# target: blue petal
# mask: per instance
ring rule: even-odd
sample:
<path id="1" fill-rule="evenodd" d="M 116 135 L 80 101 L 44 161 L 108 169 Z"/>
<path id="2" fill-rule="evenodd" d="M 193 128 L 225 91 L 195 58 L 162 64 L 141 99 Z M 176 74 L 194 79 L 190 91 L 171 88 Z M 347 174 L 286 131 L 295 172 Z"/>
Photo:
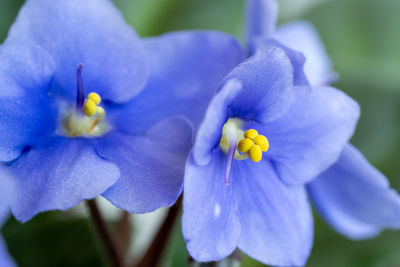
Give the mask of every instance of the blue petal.
<path id="1" fill-rule="evenodd" d="M 152 72 L 147 85 L 142 92 L 119 111 L 124 113 L 124 121 L 117 117 L 111 119 L 115 121 L 113 125 L 121 131 L 128 133 L 142 133 L 152 125 L 170 116 L 177 115 L 183 115 L 189 118 L 196 130 L 212 97 L 215 93 L 220 82 L 228 72 L 243 60 L 245 54 L 236 40 L 228 35 L 216 32 L 177 32 L 163 35 L 159 37 L 145 39 L 144 44 L 150 60 L 149 64 Z M 116 117 L 121 115 L 115 112 Z"/>
<path id="2" fill-rule="evenodd" d="M 0 123 L 1 127 L 0 136 L 0 161 L 10 161 L 19 156 L 24 147 L 34 142 L 53 131 L 51 125 L 55 125 L 56 113 L 52 110 L 50 99 L 45 96 L 45 91 L 50 84 L 54 70 L 54 65 L 47 53 L 38 47 L 30 43 L 17 41 L 4 43 L 0 48 Z"/>
<path id="3" fill-rule="evenodd" d="M 303 266 L 306 262 L 311 250 L 313 241 L 313 217 L 304 186 L 288 186 L 281 181 L 277 175 L 272 164 L 266 160 L 256 163 L 249 160 L 235 161 L 232 167 L 231 178 L 235 183 L 235 195 L 238 206 L 237 212 L 241 227 L 241 237 L 239 243 L 239 248 L 245 253 L 259 261 L 269 265 L 278 266 Z"/>
<path id="4" fill-rule="evenodd" d="M 70 139 L 58 137 L 44 147 L 34 148 L 26 152 L 14 162 L 9 167 L 16 181 L 17 193 L 17 197 L 16 201 L 12 206 L 12 212 L 17 219 L 23 222 L 28 220 L 38 213 L 44 211 L 58 209 L 65 210 L 78 204 L 84 199 L 91 199 L 99 195 L 116 182 L 120 174 L 117 166 L 100 157 L 95 153 L 94 149 L 87 144 L 87 140 L 81 139 Z"/>
<path id="5" fill-rule="evenodd" d="M 291 63 L 284 50 L 274 46 L 259 46 L 254 55 L 234 69 L 228 76 L 227 79 L 237 79 L 242 82 L 243 88 L 230 105 L 230 112 L 233 117 L 238 117 L 247 120 L 253 120 L 261 122 L 268 122 L 273 120 L 285 113 L 291 102 L 293 94 L 293 68 Z"/>
<path id="6" fill-rule="evenodd" d="M 224 123 L 227 121 L 229 115 L 228 111 L 228 107 L 242 88 L 241 82 L 235 79 L 225 81 L 220 90 L 212 100 L 206 113 L 203 121 L 199 128 L 193 150 L 193 158 L 196 163 L 202 165 L 206 165 L 210 161 L 212 153 L 215 147 L 217 147 L 220 141 L 221 136 Z"/>
<path id="7" fill-rule="evenodd" d="M 240 225 L 236 213 L 236 208 L 233 189 L 237 186 L 233 180 L 229 186 L 225 186 L 224 179 L 224 174 L 226 161 L 226 157 L 220 150 L 216 150 L 207 166 L 200 166 L 196 164 L 192 158 L 187 161 L 185 172 L 182 226 L 184 237 L 187 243 L 187 248 L 191 256 L 198 261 L 215 261 L 227 256 L 237 247 L 240 235 Z"/>
<path id="8" fill-rule="evenodd" d="M 303 54 L 284 45 L 276 39 L 264 38 L 255 38 L 250 49 L 250 54 L 254 53 L 254 51 L 262 46 L 273 46 L 278 47 L 284 50 L 292 65 L 293 69 L 293 84 L 297 86 L 305 86 L 310 85 L 308 80 L 304 71 L 304 65 L 306 60 Z"/>
<path id="9" fill-rule="evenodd" d="M 257 37 L 270 37 L 275 31 L 277 21 L 278 13 L 278 3 L 274 0 L 247 0 L 247 40 L 249 44 Z"/>
<path id="10" fill-rule="evenodd" d="M 1 165 L 0 166 L 0 226 L 2 225 L 10 210 L 10 205 L 13 200 L 14 200 L 15 194 L 15 187 L 10 175 L 6 168 Z"/>
<path id="11" fill-rule="evenodd" d="M 308 185 L 308 188 L 312 199 L 317 209 L 328 222 L 339 232 L 353 239 L 367 238 L 376 235 L 384 228 L 400 228 L 400 196 L 395 190 L 391 189 L 388 181 L 385 176 L 372 166 L 368 162 L 358 150 L 351 145 L 347 145 L 338 161 L 331 167 Z"/>
<path id="12" fill-rule="evenodd" d="M 3 267 L 12 267 L 16 266 L 15 262 L 12 260 L 8 253 L 5 245 L 3 240 L 0 237 L 0 266 Z"/>
<path id="13" fill-rule="evenodd" d="M 9 38 L 21 38 L 32 41 L 48 52 L 53 58 L 57 66 L 57 70 L 52 91 L 76 99 L 76 68 L 79 63 L 83 63 L 85 67 L 83 74 L 84 83 L 88 91 L 96 91 L 105 99 L 116 101 L 127 101 L 141 90 L 146 82 L 147 74 L 144 57 L 144 52 L 139 39 L 135 32 L 125 23 L 121 15 L 109 0 L 72 0 L 64 1 L 42 0 L 29 0 L 22 8 L 9 34 Z"/>
<path id="14" fill-rule="evenodd" d="M 118 165 L 121 173 L 121 176 L 117 183 L 103 194 L 110 201 L 117 206 L 132 213 L 139 213 L 148 212 L 164 206 L 169 206 L 173 204 L 181 193 L 184 173 L 184 166 L 191 146 L 192 138 L 192 130 L 188 121 L 182 118 L 172 118 L 161 122 L 150 129 L 146 134 L 137 136 L 123 134 L 115 132 L 106 137 L 98 143 L 97 148 L 99 154 Z"/>
<path id="15" fill-rule="evenodd" d="M 10 204 L 14 201 L 15 195 L 15 187 L 9 172 L 5 169 L 7 168 L 0 165 L 0 227 L 8 216 L 9 214 L 10 208 Z"/>
<path id="16" fill-rule="evenodd" d="M 301 184 L 311 180 L 324 171 L 337 160 L 341 152 L 353 133 L 359 116 L 359 107 L 357 103 L 342 92 L 333 88 L 325 87 L 318 88 L 300 87 L 295 87 L 296 94 L 293 103 L 289 109 L 283 116 L 272 122 L 264 124 L 251 123 L 245 128 L 255 128 L 269 139 L 270 147 L 265 156 L 273 162 L 277 171 L 282 179 L 286 182 L 292 184 Z"/>
<path id="17" fill-rule="evenodd" d="M 301 52 L 305 55 L 306 61 L 304 68 L 304 70 L 311 84 L 319 86 L 322 85 L 328 85 L 336 80 L 337 74 L 333 71 L 330 59 L 318 34 L 318 33 L 312 24 L 304 21 L 298 21 L 296 22 L 291 22 L 280 26 L 274 36 L 276 38 L 291 48 Z"/>
<path id="18" fill-rule="evenodd" d="M 0 227 L 8 216 L 9 215 L 10 205 L 14 199 L 15 195 L 15 188 L 10 175 L 7 171 L 5 167 L 0 166 Z M 8 253 L 5 245 L 2 239 L 0 237 L 0 267 L 10 267 L 15 266 L 14 262 L 11 258 Z"/>

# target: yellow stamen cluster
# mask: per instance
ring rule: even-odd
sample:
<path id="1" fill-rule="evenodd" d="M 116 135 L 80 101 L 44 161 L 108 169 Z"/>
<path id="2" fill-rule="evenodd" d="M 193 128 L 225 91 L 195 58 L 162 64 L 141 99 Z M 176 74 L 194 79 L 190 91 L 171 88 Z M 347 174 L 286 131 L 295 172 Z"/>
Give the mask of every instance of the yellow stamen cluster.
<path id="1" fill-rule="evenodd" d="M 261 160 L 262 158 L 262 152 L 266 152 L 269 148 L 269 144 L 268 140 L 265 136 L 261 135 L 259 135 L 257 131 L 254 129 L 248 129 L 244 134 L 244 139 L 241 140 L 238 144 L 238 150 L 242 153 L 247 153 L 252 161 L 257 162 Z"/>
<path id="2" fill-rule="evenodd" d="M 98 114 L 99 118 L 99 119 L 103 119 L 105 116 L 105 111 L 102 107 L 98 106 L 101 102 L 101 98 L 97 93 L 91 92 L 85 100 L 83 108 L 83 112 L 84 112 L 86 116 L 91 117 L 97 114 Z"/>

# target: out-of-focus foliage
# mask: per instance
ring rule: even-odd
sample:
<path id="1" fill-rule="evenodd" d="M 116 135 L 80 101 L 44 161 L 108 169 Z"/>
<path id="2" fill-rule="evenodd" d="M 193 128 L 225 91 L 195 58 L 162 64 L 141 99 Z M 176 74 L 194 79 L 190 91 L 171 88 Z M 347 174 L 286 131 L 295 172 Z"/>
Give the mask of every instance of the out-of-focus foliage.
<path id="1" fill-rule="evenodd" d="M 335 86 L 343 90 L 359 102 L 362 109 L 362 115 L 355 135 L 352 141 L 367 157 L 374 164 L 386 174 L 395 188 L 400 191 L 400 165 L 397 160 L 400 156 L 400 94 L 400 18 L 398 14 L 400 7 L 400 0 L 282 0 L 281 22 L 297 19 L 311 20 L 319 31 L 341 79 Z M 39 216 L 27 224 L 22 225 L 13 220 L 9 221 L 2 231 L 12 254 L 21 266 L 99 266 L 103 260 L 103 256 L 89 225 L 87 220 L 67 218 L 56 212 Z M 203 29 L 220 30 L 233 34 L 243 42 L 244 14 L 245 0 L 114 0 L 126 19 L 137 31 L 141 36 L 157 35 L 168 31 L 190 29 Z M 400 266 L 400 232 L 387 231 L 375 239 L 357 242 L 341 237 L 320 220 L 316 218 L 315 245 L 307 266 L 316 267 L 391 267 Z M 187 262 L 187 254 L 178 224 L 173 239 L 169 247 L 164 266 L 185 266 Z M 3 40 L 23 1 L 19 0 L 0 0 L 0 40 Z M 244 256 L 243 266 L 263 266 Z M 300 3 L 304 4 L 304 8 L 299 8 Z"/>

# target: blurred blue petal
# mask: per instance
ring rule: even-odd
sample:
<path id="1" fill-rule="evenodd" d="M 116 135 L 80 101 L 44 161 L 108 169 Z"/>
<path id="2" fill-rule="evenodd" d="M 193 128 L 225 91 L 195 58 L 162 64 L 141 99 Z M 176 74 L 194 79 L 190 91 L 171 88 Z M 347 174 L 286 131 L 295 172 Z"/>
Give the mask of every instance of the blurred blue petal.
<path id="1" fill-rule="evenodd" d="M 127 133 L 143 133 L 149 126 L 167 117 L 175 115 L 183 115 L 189 118 L 196 130 L 212 97 L 215 93 L 221 80 L 232 69 L 244 59 L 244 53 L 238 42 L 231 36 L 218 32 L 185 31 L 181 32 L 170 33 L 156 37 L 144 39 L 144 44 L 148 57 L 151 74 L 144 90 L 130 102 L 119 108 L 125 115 L 125 119 L 116 118 L 114 125 L 121 131 Z"/>
<path id="2" fill-rule="evenodd" d="M 66 210 L 78 204 L 85 199 L 91 199 L 102 193 L 109 187 L 116 182 L 120 174 L 116 165 L 98 156 L 94 150 L 84 138 L 70 139 L 59 137 L 54 137 L 46 146 L 35 148 L 35 147 L 25 153 L 17 160 L 10 164 L 9 169 L 15 181 L 17 190 L 17 196 L 16 200 L 12 205 L 12 210 L 15 217 L 20 221 L 25 222 L 30 219 L 39 212 L 55 209 Z"/>
<path id="3" fill-rule="evenodd" d="M 14 201 L 15 193 L 15 188 L 13 182 L 9 173 L 4 167 L 0 165 L 0 228 L 4 222 L 7 218 L 10 213 L 10 202 Z M 0 238 L 0 267 L 12 267 L 16 265 L 9 255 L 6 247 L 1 237 Z"/>
<path id="4" fill-rule="evenodd" d="M 129 100 L 142 89 L 147 79 L 147 69 L 145 63 L 144 51 L 138 37 L 131 27 L 126 24 L 118 11 L 109 0 L 87 0 L 83 1 L 77 0 L 60 1 L 56 3 L 52 0 L 28 0 L 21 9 L 16 21 L 10 30 L 8 39 L 18 38 L 34 42 L 50 54 L 56 65 L 56 71 L 52 92 L 75 99 L 76 95 L 76 66 L 80 63 L 85 64 L 85 84 L 90 86 L 89 90 L 97 91 L 104 99 L 120 102 Z"/>
<path id="5" fill-rule="evenodd" d="M 128 135 L 115 132 L 108 135 L 96 145 L 96 149 L 101 156 L 115 163 L 119 167 L 121 175 L 117 183 L 116 183 L 102 195 L 119 207 L 130 212 L 141 213 L 152 211 L 160 207 L 169 206 L 174 203 L 182 191 L 185 162 L 189 153 L 192 141 L 192 129 L 189 123 L 184 118 L 171 118 L 157 124 L 148 130 L 148 132 L 142 135 Z"/>
<path id="6" fill-rule="evenodd" d="M 12 267 L 16 266 L 15 262 L 13 260 L 10 256 L 7 251 L 7 249 L 1 237 L 0 240 L 0 266 L 3 267 Z"/>
<path id="7" fill-rule="evenodd" d="M 337 74 L 333 72 L 332 64 L 318 33 L 311 23 L 304 21 L 295 21 L 279 26 L 276 32 L 273 36 L 287 46 L 303 53 L 306 59 L 304 70 L 308 79 L 312 85 L 320 86 L 323 85 L 328 85 L 336 80 Z"/>
<path id="8" fill-rule="evenodd" d="M 268 160 L 264 160 L 256 164 L 249 160 L 243 160 L 233 165 L 232 176 L 236 196 L 235 200 L 238 206 L 237 211 L 237 215 L 239 219 L 241 228 L 241 234 L 239 244 L 239 248 L 244 252 L 253 258 L 268 265 L 279 266 L 304 266 L 311 251 L 313 240 L 313 217 L 304 186 L 297 186 L 289 187 L 280 180 L 272 165 Z"/>
<path id="9" fill-rule="evenodd" d="M 247 26 L 246 30 L 248 44 L 250 44 L 254 38 L 261 37 L 268 37 L 272 35 L 275 31 L 277 21 L 278 13 L 278 3 L 274 0 L 247 0 Z"/>
<path id="10" fill-rule="evenodd" d="M 197 165 L 191 157 L 186 164 L 185 173 L 182 226 L 183 235 L 187 243 L 187 248 L 191 256 L 198 261 L 215 261 L 227 256 L 232 253 L 237 246 L 240 236 L 240 225 L 238 220 L 237 205 L 234 194 L 234 190 L 237 181 L 233 180 L 229 187 L 225 185 L 223 177 L 225 169 L 226 157 L 221 151 L 217 150 L 212 154 L 210 162 L 204 166 Z"/>
<path id="11" fill-rule="evenodd" d="M 371 237 L 377 234 L 384 228 L 400 228 L 400 196 L 395 190 L 391 189 L 388 181 L 385 176 L 372 166 L 356 148 L 350 145 L 347 145 L 338 161 L 331 167 L 308 185 L 311 198 L 317 209 L 326 220 L 330 224 L 339 232 L 353 239 L 358 239 Z"/>

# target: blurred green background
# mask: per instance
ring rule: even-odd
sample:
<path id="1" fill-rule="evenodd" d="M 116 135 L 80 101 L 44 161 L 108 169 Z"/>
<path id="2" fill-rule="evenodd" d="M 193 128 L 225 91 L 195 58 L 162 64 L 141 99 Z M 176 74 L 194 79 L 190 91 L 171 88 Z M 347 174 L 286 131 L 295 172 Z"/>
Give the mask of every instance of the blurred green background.
<path id="1" fill-rule="evenodd" d="M 367 157 L 376 166 L 388 176 L 394 188 L 400 191 L 400 144 L 399 140 L 400 128 L 400 34 L 400 0 L 281 0 L 280 23 L 295 19 L 304 19 L 313 22 L 319 31 L 334 64 L 336 70 L 340 75 L 340 81 L 335 86 L 343 90 L 359 102 L 362 109 L 362 115 L 355 135 L 352 141 Z M 12 255 L 21 266 L 107 266 L 102 249 L 88 220 L 60 212 L 50 212 L 38 216 L 23 226 L 11 218 L 2 230 Z M 122 12 L 128 23 L 132 25 L 141 36 L 153 36 L 169 31 L 189 29 L 208 29 L 225 31 L 234 35 L 243 42 L 245 0 L 114 0 L 115 4 Z M 400 266 L 400 231 L 386 231 L 373 240 L 355 242 L 338 235 L 322 221 L 316 217 L 315 245 L 307 266 L 316 267 L 391 267 Z M 163 266 L 185 266 L 187 262 L 187 255 L 178 224 Z M 23 1 L 19 0 L 0 0 L 0 41 L 4 39 Z M 244 256 L 242 266 L 263 266 Z"/>

